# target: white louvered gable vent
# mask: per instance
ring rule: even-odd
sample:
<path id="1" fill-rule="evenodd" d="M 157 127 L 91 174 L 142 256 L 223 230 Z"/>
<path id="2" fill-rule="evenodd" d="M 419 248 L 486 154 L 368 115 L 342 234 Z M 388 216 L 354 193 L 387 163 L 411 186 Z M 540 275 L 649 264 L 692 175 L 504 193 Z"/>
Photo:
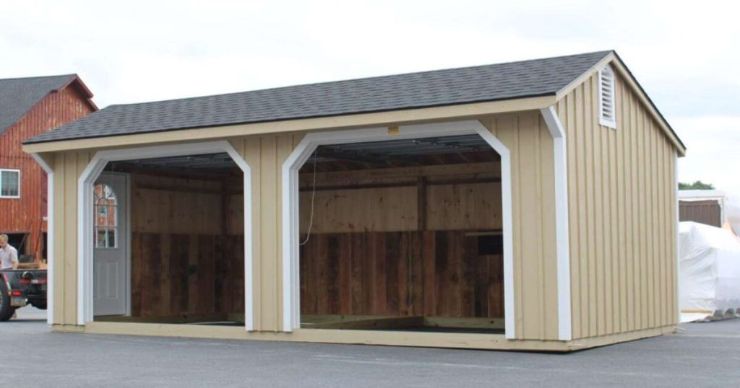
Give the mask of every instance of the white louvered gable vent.
<path id="1" fill-rule="evenodd" d="M 611 68 L 608 65 L 599 72 L 599 100 L 600 120 L 600 124 L 612 128 L 616 128 L 615 89 L 615 77 Z"/>

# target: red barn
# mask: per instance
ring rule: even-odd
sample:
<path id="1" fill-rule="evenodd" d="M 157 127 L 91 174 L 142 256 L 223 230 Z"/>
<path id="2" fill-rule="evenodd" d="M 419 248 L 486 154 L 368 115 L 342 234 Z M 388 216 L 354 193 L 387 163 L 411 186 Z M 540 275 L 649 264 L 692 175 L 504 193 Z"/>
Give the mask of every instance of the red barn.
<path id="1" fill-rule="evenodd" d="M 33 255 L 37 260 L 44 257 L 45 244 L 47 196 L 46 175 L 31 157 L 20 149 L 23 141 L 66 123 L 76 120 L 98 109 L 91 99 L 93 95 L 76 74 L 67 75 L 6 79 L 0 79 L 0 233 L 8 234 L 12 244 L 18 248 L 20 254 Z"/>

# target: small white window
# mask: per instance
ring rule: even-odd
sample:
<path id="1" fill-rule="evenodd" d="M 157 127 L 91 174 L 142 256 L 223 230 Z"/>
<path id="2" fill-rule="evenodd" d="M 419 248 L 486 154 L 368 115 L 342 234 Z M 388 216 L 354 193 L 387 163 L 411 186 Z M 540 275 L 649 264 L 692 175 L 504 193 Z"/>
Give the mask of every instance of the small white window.
<path id="1" fill-rule="evenodd" d="M 599 72 L 599 100 L 600 120 L 600 124 L 612 128 L 616 128 L 615 87 L 615 78 L 612 70 L 608 65 Z"/>
<path id="2" fill-rule="evenodd" d="M 20 170 L 0 169 L 0 198 L 20 198 Z"/>

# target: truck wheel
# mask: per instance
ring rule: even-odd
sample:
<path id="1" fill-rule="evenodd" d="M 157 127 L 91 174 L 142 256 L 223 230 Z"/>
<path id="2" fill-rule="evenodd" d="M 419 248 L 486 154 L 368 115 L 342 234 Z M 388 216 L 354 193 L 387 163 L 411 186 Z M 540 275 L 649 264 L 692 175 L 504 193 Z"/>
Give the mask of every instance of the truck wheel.
<path id="1" fill-rule="evenodd" d="M 7 285 L 4 280 L 0 280 L 0 321 L 7 321 L 11 319 L 14 314 L 15 310 L 11 305 L 10 300 L 10 296 L 7 287 Z"/>

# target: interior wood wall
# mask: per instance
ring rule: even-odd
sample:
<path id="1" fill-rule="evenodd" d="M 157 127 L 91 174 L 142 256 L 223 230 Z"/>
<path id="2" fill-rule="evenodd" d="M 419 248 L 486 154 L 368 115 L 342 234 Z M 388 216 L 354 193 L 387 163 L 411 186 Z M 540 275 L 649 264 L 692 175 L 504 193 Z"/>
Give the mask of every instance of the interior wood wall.
<path id="1" fill-rule="evenodd" d="M 310 237 L 302 248 L 300 257 L 301 313 L 311 315 L 342 314 L 369 315 L 418 315 L 456 317 L 503 317 L 503 255 L 479 255 L 479 237 L 473 233 L 501 231 L 501 191 L 499 163 L 483 163 L 343 171 L 317 174 L 313 214 L 311 206 L 313 176 L 310 167 L 301 170 L 300 217 L 302 240 L 305 240 L 309 222 L 313 217 Z"/>
<path id="2" fill-rule="evenodd" d="M 240 314 L 244 313 L 243 238 L 239 236 L 225 236 L 206 234 L 132 233 L 132 316 L 142 318 L 200 316 L 223 316 L 224 321 L 230 314 Z"/>
<path id="3" fill-rule="evenodd" d="M 131 178 L 131 224 L 132 232 L 149 233 L 202 234 L 220 234 L 224 219 L 222 202 L 224 197 L 221 180 L 216 180 L 177 178 L 153 174 L 142 174 L 132 173 Z"/>
<path id="4" fill-rule="evenodd" d="M 503 289 L 503 261 L 501 255 L 479 255 L 478 237 L 462 231 L 425 231 L 411 232 L 322 233 L 312 235 L 308 243 L 301 248 L 301 314 L 382 315 L 405 316 L 480 317 L 500 318 L 504 316 Z"/>
<path id="5" fill-rule="evenodd" d="M 314 197 L 312 233 L 323 233 L 440 230 L 476 230 L 481 229 L 498 230 L 502 229 L 500 169 L 499 163 L 476 163 L 468 164 L 429 166 L 421 168 L 393 168 L 325 173 L 318 173 L 316 179 L 317 190 Z M 303 169 L 301 173 L 300 214 L 300 232 L 305 233 L 311 218 L 312 180 L 310 170 Z M 390 187 L 353 188 L 354 185 L 381 185 Z"/>
<path id="6" fill-rule="evenodd" d="M 573 338 L 593 337 L 677 324 L 676 265 L 676 246 L 675 149 L 634 93 L 625 83 L 621 75 L 616 76 L 616 99 L 617 129 L 612 129 L 598 124 L 598 75 L 592 76 L 557 104 L 558 114 L 567 131 L 572 311 Z"/>
<path id="7" fill-rule="evenodd" d="M 158 317 L 211 315 L 216 314 L 240 314 L 244 312 L 244 292 L 243 221 L 231 213 L 231 195 L 226 190 L 233 185 L 223 180 L 180 178 L 151 174 L 131 174 L 132 284 L 132 316 L 145 318 Z M 242 233 L 229 235 L 224 233 L 227 219 L 233 219 L 232 224 Z"/>

